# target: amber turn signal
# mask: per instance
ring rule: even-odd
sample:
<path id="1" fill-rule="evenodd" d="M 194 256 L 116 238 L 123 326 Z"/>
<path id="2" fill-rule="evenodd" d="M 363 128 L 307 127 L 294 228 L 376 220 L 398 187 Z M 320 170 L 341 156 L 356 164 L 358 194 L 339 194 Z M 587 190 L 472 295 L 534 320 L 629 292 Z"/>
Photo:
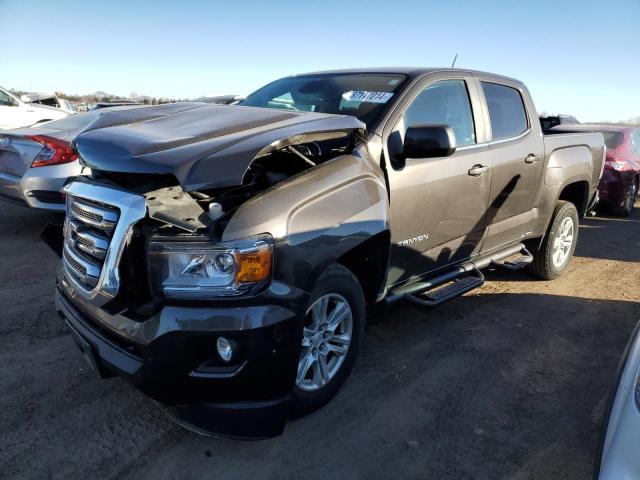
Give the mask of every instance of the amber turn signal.
<path id="1" fill-rule="evenodd" d="M 271 275 L 271 269 L 273 250 L 272 245 L 264 245 L 256 251 L 247 252 L 243 253 L 239 252 L 235 253 L 236 265 L 236 283 L 251 283 L 265 280 Z"/>

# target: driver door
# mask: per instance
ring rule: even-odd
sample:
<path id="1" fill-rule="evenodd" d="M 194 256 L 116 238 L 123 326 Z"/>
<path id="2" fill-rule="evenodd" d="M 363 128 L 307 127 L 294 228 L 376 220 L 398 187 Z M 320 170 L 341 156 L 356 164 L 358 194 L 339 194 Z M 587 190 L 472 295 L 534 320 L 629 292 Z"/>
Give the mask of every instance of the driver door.
<path id="1" fill-rule="evenodd" d="M 433 75 L 428 80 L 414 87 L 405 101 L 400 104 L 388 123 L 391 127 L 386 136 L 385 155 L 390 188 L 390 209 L 392 241 L 388 286 L 398 286 L 415 281 L 425 274 L 476 255 L 480 250 L 487 226 L 486 219 L 491 183 L 491 157 L 488 147 L 483 144 L 485 130 L 475 84 L 472 78 L 460 77 L 440 77 Z M 451 156 L 436 158 L 410 158 L 400 162 L 396 161 L 408 127 L 427 124 L 442 124 L 450 126 L 455 132 L 457 149 Z"/>

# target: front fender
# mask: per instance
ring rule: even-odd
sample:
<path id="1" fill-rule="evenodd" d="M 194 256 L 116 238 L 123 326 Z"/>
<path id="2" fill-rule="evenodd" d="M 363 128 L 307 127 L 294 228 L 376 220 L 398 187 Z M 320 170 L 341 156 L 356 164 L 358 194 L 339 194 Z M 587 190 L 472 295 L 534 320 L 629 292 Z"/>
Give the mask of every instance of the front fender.
<path id="1" fill-rule="evenodd" d="M 223 234 L 223 240 L 231 240 L 267 232 L 273 234 L 276 244 L 274 278 L 302 289 L 309 291 L 326 268 L 347 252 L 369 238 L 389 228 L 388 198 L 382 171 L 363 151 L 338 157 L 281 183 L 243 204 L 232 217 Z"/>

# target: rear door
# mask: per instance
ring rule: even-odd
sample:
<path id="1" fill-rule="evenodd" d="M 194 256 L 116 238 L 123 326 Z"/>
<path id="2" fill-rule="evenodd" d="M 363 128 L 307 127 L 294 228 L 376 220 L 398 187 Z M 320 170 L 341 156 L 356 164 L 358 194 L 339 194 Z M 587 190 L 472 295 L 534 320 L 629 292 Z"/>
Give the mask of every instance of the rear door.
<path id="1" fill-rule="evenodd" d="M 485 232 L 486 222 L 485 217 L 491 182 L 491 160 L 488 147 L 483 142 L 485 133 L 482 113 L 473 78 L 465 75 L 453 76 L 444 73 L 429 75 L 415 85 L 395 109 L 384 129 L 386 164 L 390 186 L 390 207 L 392 246 L 388 285 L 398 285 L 409 282 L 426 273 L 470 257 L 479 251 Z M 408 127 L 426 124 L 446 124 L 454 129 L 458 146 L 454 154 L 448 157 L 419 159 L 407 159 L 403 166 L 394 163 L 394 157 Z M 481 164 L 481 174 L 473 170 Z"/>
<path id="2" fill-rule="evenodd" d="M 487 131 L 493 167 L 489 206 L 487 213 L 488 234 L 482 249 L 486 252 L 521 239 L 531 229 L 535 197 L 540 186 L 544 152 L 543 139 L 540 129 L 531 125 L 531 118 L 537 118 L 528 93 L 520 83 L 501 79 L 498 81 L 480 76 L 477 80 L 477 88 L 484 101 L 488 126 Z"/>

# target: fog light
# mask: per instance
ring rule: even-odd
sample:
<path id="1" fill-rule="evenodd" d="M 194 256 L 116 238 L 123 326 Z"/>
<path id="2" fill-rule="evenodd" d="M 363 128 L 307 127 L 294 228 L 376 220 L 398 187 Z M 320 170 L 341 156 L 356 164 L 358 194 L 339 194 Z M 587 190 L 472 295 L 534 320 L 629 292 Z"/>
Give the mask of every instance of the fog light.
<path id="1" fill-rule="evenodd" d="M 217 340 L 217 350 L 219 355 L 225 362 L 229 362 L 231 360 L 233 353 L 232 347 L 230 343 L 227 339 L 223 337 L 219 337 Z"/>

